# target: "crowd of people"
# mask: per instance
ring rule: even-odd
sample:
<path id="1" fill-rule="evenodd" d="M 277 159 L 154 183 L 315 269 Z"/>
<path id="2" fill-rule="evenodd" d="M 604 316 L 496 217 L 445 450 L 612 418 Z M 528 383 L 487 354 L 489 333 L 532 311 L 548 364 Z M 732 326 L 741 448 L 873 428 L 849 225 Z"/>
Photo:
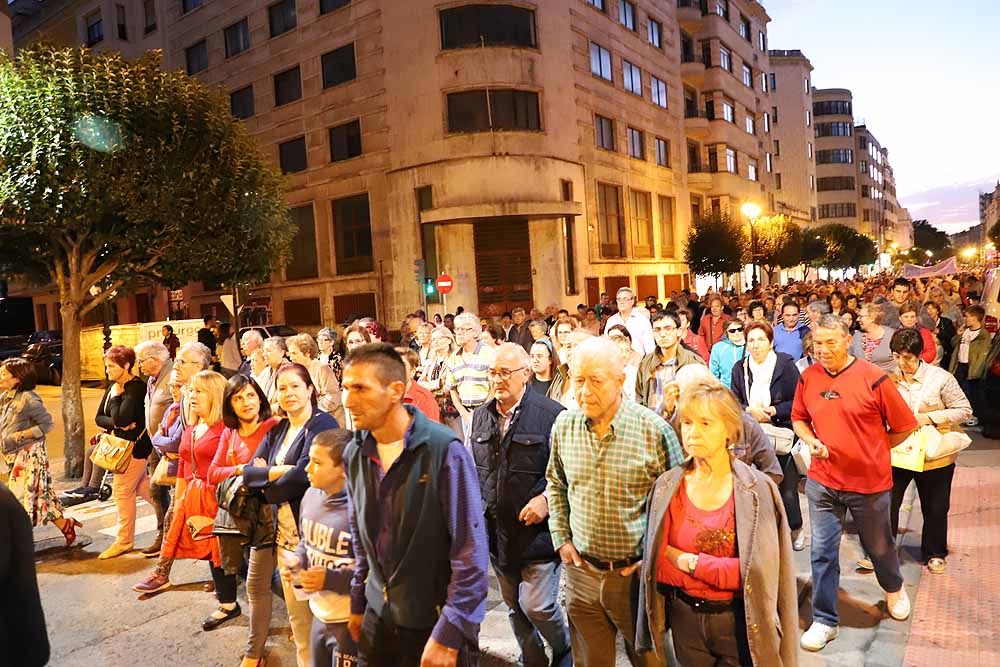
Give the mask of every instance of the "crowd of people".
<path id="1" fill-rule="evenodd" d="M 209 318 L 197 341 L 181 345 L 165 330 L 163 340 L 109 348 L 104 355 L 109 384 L 95 416 L 102 438 L 131 443 L 129 457 L 112 476 L 118 536 L 97 558 L 114 559 L 135 549 L 136 498 L 143 497 L 156 511 L 157 535 L 140 553 L 157 564 L 133 589 L 145 598 L 169 588 L 176 559 L 207 560 L 217 604 L 201 625 L 208 632 L 241 615 L 237 586 L 244 580 L 250 622 L 241 667 L 265 665 L 274 592 L 285 601 L 299 665 L 459 666 L 476 664 L 491 566 L 525 667 L 613 665 L 619 639 L 633 665 L 795 665 L 798 647 L 817 652 L 838 636 L 839 553 L 848 509 L 865 555 L 858 567 L 873 570 L 891 618 L 904 621 L 911 613 L 895 544 L 899 510 L 908 484 L 915 482 L 924 517 L 921 551 L 929 573 L 946 573 L 948 508 L 956 457 L 969 440 L 962 430 L 987 421 L 1000 373 L 1000 337 L 990 337 L 974 278 L 925 280 L 877 279 L 811 283 L 736 294 L 676 292 L 663 304 L 624 288 L 576 311 L 515 309 L 495 319 L 464 312 L 429 319 L 419 310 L 405 319 L 393 344 L 386 326 L 370 317 L 312 335 L 264 338 L 256 328 L 236 337 Z M 0 437 L 13 491 L 34 525 L 53 521 L 72 545 L 78 523 L 65 517 L 49 473 L 44 436 L 53 423 L 37 395 L 31 365 L 16 359 L 0 363 Z M 794 557 L 810 543 L 813 624 L 799 637 Z M 104 471 L 91 463 L 72 498 L 91 498 Z M 799 487 L 803 476 L 810 535 L 805 532 Z"/>

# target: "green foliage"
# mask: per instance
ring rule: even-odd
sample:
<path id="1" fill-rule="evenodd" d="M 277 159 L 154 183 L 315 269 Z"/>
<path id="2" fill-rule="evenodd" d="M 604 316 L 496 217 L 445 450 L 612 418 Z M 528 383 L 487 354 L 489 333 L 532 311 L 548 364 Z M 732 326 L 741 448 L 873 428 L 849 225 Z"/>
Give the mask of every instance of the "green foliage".
<path id="1" fill-rule="evenodd" d="M 792 267 L 798 265 L 801 261 L 803 234 L 801 228 L 793 222 L 786 216 L 780 214 L 770 217 L 760 217 L 754 226 L 754 234 L 756 238 L 756 261 L 770 273 L 777 267 Z"/>
<path id="2" fill-rule="evenodd" d="M 809 231 L 815 236 L 819 236 L 825 247 L 823 256 L 815 260 L 819 265 L 831 269 L 845 269 L 874 263 L 877 257 L 876 246 L 871 239 L 850 227 L 840 224 L 827 224 Z"/>
<path id="3" fill-rule="evenodd" d="M 989 228 L 987 235 L 988 239 L 993 242 L 996 247 L 1000 247 L 1000 219 Z"/>
<path id="4" fill-rule="evenodd" d="M 932 250 L 934 258 L 943 258 L 948 257 L 954 254 L 948 234 L 934 227 L 927 219 L 922 220 L 917 220 L 913 222 L 913 245 L 925 250 Z"/>
<path id="5" fill-rule="evenodd" d="M 744 251 L 742 238 L 743 234 L 738 224 L 731 220 L 727 214 L 713 212 L 705 215 L 690 228 L 685 251 L 685 259 L 691 271 L 697 274 L 719 276 L 741 271 Z"/>
<path id="6" fill-rule="evenodd" d="M 94 283 L 106 288 L 126 287 L 138 278 L 176 287 L 201 278 L 236 285 L 264 281 L 287 254 L 293 231 L 288 221 L 280 174 L 260 158 L 254 141 L 233 117 L 223 96 L 180 72 L 162 72 L 159 52 L 151 52 L 138 61 L 127 61 L 115 53 L 93 54 L 89 50 L 38 45 L 21 52 L 16 61 L 0 57 L 0 243 L 5 248 L 2 274 L 47 283 L 76 278 L 84 296 Z"/>

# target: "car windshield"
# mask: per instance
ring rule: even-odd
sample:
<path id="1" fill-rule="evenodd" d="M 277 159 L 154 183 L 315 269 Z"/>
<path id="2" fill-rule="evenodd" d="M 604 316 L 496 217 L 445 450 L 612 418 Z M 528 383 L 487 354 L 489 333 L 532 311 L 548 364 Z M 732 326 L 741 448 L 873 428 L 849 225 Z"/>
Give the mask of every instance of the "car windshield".
<path id="1" fill-rule="evenodd" d="M 289 337 L 298 334 L 297 330 L 291 327 L 284 325 L 266 326 L 271 336 Z"/>

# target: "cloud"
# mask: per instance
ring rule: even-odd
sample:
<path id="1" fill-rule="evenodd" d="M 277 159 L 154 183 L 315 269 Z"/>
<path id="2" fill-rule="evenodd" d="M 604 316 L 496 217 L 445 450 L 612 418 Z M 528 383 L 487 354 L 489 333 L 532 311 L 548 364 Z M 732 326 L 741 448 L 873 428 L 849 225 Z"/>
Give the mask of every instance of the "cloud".
<path id="1" fill-rule="evenodd" d="M 942 185 L 920 192 L 900 196 L 899 201 L 900 205 L 908 209 L 914 219 L 927 219 L 931 224 L 948 233 L 955 233 L 979 224 L 978 196 L 980 192 L 992 191 L 996 185 L 996 178 L 987 178 Z"/>

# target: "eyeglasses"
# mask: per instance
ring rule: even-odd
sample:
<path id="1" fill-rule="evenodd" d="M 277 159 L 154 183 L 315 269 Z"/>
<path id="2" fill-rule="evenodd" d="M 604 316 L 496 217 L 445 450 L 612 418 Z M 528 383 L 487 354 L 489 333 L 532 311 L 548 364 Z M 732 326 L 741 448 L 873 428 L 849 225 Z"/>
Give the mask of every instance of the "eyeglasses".
<path id="1" fill-rule="evenodd" d="M 727 330 L 729 334 L 743 333 L 744 329 L 743 327 L 736 327 Z"/>
<path id="2" fill-rule="evenodd" d="M 514 373 L 522 370 L 526 367 L 520 367 L 513 369 L 489 369 L 487 373 L 490 378 L 493 379 L 498 378 L 504 381 L 509 380 Z"/>
<path id="3" fill-rule="evenodd" d="M 456 333 L 461 332 L 469 332 L 473 331 L 473 328 L 467 327 L 455 327 L 454 330 Z"/>

